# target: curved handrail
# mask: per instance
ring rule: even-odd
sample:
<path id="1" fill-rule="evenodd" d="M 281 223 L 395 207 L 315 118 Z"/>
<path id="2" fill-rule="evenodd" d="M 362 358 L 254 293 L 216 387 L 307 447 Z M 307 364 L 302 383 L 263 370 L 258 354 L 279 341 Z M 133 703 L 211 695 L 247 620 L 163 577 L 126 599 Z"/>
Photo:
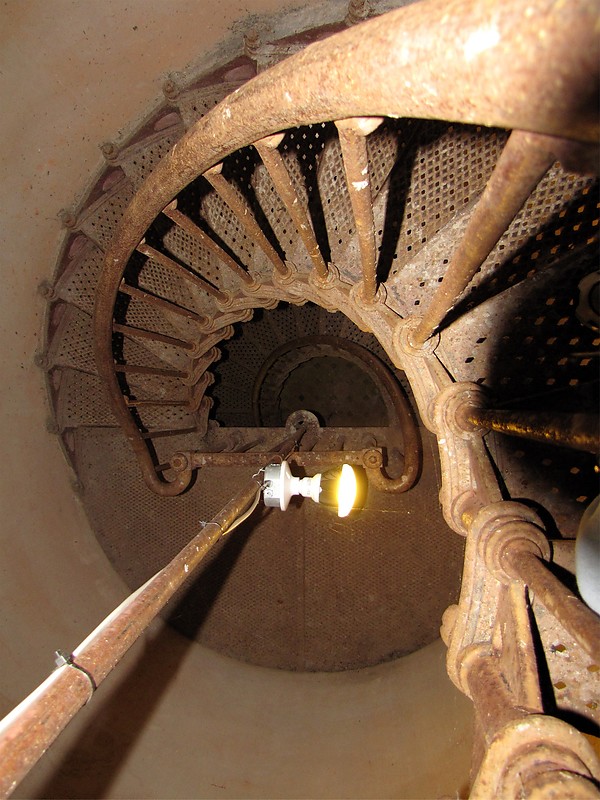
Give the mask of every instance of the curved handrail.
<path id="1" fill-rule="evenodd" d="M 596 32 L 598 20 L 596 0 L 578 0 L 560 5 L 550 0 L 530 0 L 526 16 L 520 0 L 427 0 L 390 12 L 313 45 L 248 82 L 199 120 L 162 160 L 136 194 L 121 220 L 98 284 L 94 318 L 94 344 L 98 372 L 108 387 L 112 409 L 138 456 L 147 484 L 159 494 L 174 495 L 184 490 L 192 476 L 181 475 L 171 484 L 159 480 L 149 453 L 121 397 L 112 359 L 112 316 L 119 285 L 130 256 L 153 220 L 185 186 L 236 150 L 291 127 L 353 117 L 380 116 L 438 119 L 531 131 L 593 143 L 598 135 L 597 109 L 599 44 Z"/>

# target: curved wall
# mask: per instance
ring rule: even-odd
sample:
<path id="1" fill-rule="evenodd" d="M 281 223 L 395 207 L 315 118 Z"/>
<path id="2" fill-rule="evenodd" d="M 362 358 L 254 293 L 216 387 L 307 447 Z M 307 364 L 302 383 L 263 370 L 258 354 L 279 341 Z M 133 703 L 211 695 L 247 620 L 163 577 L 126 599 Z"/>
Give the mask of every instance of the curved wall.
<path id="1" fill-rule="evenodd" d="M 72 478 L 55 437 L 47 431 L 47 404 L 43 374 L 33 362 L 42 335 L 45 304 L 36 288 L 51 275 L 62 238 L 58 211 L 71 205 L 102 163 L 98 144 L 116 138 L 158 101 L 166 74 L 184 69 L 201 70 L 203 63 L 226 62 L 248 27 L 257 27 L 268 38 L 344 18 L 344 3 L 307 1 L 300 10 L 284 0 L 221 1 L 213 0 L 121 0 L 110 4 L 30 0 L 5 4 L 0 12 L 1 177 L 2 219 L 0 326 L 2 333 L 2 410 L 0 610 L 0 717 L 52 670 L 54 649 L 72 650 L 126 592 L 99 548 L 71 484 Z M 192 645 L 158 624 L 151 634 L 134 649 L 17 791 L 16 796 L 91 797 L 243 797 L 286 796 L 409 797 L 454 794 L 465 783 L 470 751 L 470 704 L 446 679 L 443 647 L 438 643 L 398 662 L 362 672 L 333 675 L 296 675 L 244 666 Z"/>

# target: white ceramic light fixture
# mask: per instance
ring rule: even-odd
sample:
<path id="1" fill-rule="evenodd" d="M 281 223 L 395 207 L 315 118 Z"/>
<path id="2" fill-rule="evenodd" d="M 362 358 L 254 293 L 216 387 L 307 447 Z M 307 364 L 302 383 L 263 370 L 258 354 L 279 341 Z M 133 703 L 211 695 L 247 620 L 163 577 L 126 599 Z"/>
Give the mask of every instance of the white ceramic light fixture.
<path id="1" fill-rule="evenodd" d="M 311 477 L 300 478 L 292 475 L 288 462 L 269 464 L 265 469 L 265 477 L 263 489 L 263 497 L 265 505 L 286 510 L 292 496 L 298 495 L 311 498 L 315 502 L 334 508 L 340 518 L 349 515 L 355 503 L 357 492 L 357 482 L 355 473 L 352 467 L 346 464 Z"/>

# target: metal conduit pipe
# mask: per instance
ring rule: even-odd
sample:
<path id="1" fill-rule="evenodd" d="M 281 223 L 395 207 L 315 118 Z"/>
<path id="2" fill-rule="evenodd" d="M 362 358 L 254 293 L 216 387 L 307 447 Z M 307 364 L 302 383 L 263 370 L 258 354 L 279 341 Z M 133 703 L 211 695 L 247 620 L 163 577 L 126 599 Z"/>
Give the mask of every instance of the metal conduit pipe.
<path id="1" fill-rule="evenodd" d="M 509 435 L 597 454 L 600 450 L 599 422 L 597 415 L 578 413 L 573 414 L 550 412 L 513 411 L 491 409 L 465 408 L 463 418 L 468 425 L 477 428 L 486 428 Z"/>

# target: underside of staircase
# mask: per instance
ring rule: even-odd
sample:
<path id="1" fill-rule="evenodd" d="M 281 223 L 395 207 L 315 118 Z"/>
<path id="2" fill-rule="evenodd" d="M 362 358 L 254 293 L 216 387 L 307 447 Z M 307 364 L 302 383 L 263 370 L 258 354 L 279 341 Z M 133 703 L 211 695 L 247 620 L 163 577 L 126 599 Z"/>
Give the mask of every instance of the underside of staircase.
<path id="1" fill-rule="evenodd" d="M 133 591 L 170 560 L 260 467 L 271 449 L 297 431 L 294 412 L 306 410 L 317 417 L 298 445 L 299 469 L 310 475 L 340 458 L 355 463 L 369 482 L 363 506 L 344 522 L 307 500 L 285 513 L 263 509 L 215 547 L 204 566 L 164 613 L 179 631 L 229 656 L 263 666 L 298 671 L 338 671 L 370 666 L 411 653 L 444 635 L 450 677 L 475 703 L 481 740 L 479 791 L 511 780 L 509 762 L 530 757 L 516 740 L 504 740 L 500 757 L 490 745 L 500 725 L 513 725 L 511 714 L 489 721 L 499 694 L 490 675 L 496 667 L 510 710 L 527 708 L 540 742 L 553 742 L 552 770 L 569 769 L 556 755 L 572 722 L 584 735 L 598 732 L 598 664 L 564 617 L 556 616 L 523 578 L 493 563 L 496 543 L 518 524 L 521 539 L 536 543 L 542 563 L 574 594 L 574 542 L 582 514 L 598 493 L 597 456 L 561 429 L 563 415 L 595 415 L 598 407 L 598 185 L 583 156 L 553 149 L 515 212 L 440 320 L 422 335 L 431 301 L 452 281 L 453 255 L 469 238 L 486 202 L 490 219 L 500 205 L 499 174 L 514 153 L 529 164 L 562 134 L 543 118 L 524 135 L 505 112 L 490 116 L 477 107 L 460 117 L 432 101 L 401 112 L 365 101 L 344 58 L 362 64 L 365 85 L 377 80 L 385 17 L 352 26 L 358 18 L 326 28 L 271 43 L 248 37 L 239 58 L 184 85 L 167 80 L 164 101 L 127 140 L 102 145 L 105 163 L 87 196 L 63 214 L 65 240 L 53 283 L 40 287 L 48 302 L 46 346 L 38 361 L 47 374 L 55 430 L 73 470 L 73 480 L 99 541 L 116 569 Z M 420 31 L 418 4 L 388 16 L 390 28 Z M 336 76 L 340 93 L 360 98 L 346 104 L 319 82 L 319 60 Z M 586 786 L 596 766 L 583 735 L 575 747 Z M 461 37 L 477 29 L 477 11 L 463 3 Z M 586 142 L 586 128 L 564 124 L 564 137 Z M 546 431 L 532 439 L 513 435 L 540 426 Z M 370 42 L 372 61 L 362 63 L 361 42 Z M 518 160 L 508 178 L 521 180 Z M 231 124 L 231 138 L 214 139 Z M 593 4 L 577 3 L 583 17 Z M 258 105 L 270 90 L 271 106 Z"/>

